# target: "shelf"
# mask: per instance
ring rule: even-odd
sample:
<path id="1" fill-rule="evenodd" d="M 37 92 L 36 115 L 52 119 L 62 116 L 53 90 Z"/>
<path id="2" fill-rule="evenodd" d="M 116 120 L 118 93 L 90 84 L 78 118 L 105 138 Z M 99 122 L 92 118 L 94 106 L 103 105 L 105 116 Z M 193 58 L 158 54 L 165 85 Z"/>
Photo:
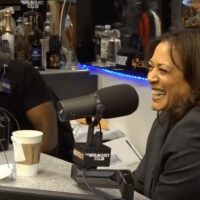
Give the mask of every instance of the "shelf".
<path id="1" fill-rule="evenodd" d="M 78 66 L 82 69 L 87 69 L 91 71 L 103 72 L 114 76 L 118 76 L 122 78 L 138 80 L 142 80 L 147 81 L 147 70 L 143 68 L 130 69 L 130 68 L 125 69 L 113 67 L 102 67 L 96 66 L 89 64 L 81 64 Z"/>

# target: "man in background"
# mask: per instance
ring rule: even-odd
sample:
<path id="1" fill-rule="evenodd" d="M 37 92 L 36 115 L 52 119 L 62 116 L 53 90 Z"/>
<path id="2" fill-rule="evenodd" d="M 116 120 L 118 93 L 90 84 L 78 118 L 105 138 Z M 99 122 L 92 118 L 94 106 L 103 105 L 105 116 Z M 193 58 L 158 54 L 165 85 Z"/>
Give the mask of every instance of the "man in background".
<path id="1" fill-rule="evenodd" d="M 44 81 L 38 72 L 32 66 L 28 64 L 10 60 L 9 59 L 5 60 L 4 56 L 0 55 L 0 106 L 2 110 L 6 111 L 8 115 L 11 120 L 11 132 L 18 129 L 34 129 L 44 132 L 41 149 L 43 153 L 52 154 L 56 151 L 58 137 L 57 130 L 57 117 L 56 113 L 55 108 L 52 102 L 51 96 L 47 87 Z"/>

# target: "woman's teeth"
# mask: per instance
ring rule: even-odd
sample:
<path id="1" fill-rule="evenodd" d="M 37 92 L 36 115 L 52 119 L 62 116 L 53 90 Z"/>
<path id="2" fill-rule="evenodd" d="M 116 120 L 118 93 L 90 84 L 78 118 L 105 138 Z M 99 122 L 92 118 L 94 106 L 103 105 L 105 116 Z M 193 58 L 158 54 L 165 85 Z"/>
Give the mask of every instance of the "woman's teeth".
<path id="1" fill-rule="evenodd" d="M 158 96 L 165 95 L 166 93 L 164 91 L 160 90 L 152 90 L 152 94 Z"/>

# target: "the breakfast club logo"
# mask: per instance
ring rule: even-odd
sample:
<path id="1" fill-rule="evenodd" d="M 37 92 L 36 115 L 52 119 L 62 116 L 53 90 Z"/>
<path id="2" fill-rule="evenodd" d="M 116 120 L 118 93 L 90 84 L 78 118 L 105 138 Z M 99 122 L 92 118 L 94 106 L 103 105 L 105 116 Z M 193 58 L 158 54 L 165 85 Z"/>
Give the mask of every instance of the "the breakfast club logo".
<path id="1" fill-rule="evenodd" d="M 108 153 L 87 153 L 84 155 L 90 158 L 92 158 L 96 161 L 104 161 L 105 159 L 110 157 L 110 154 Z"/>

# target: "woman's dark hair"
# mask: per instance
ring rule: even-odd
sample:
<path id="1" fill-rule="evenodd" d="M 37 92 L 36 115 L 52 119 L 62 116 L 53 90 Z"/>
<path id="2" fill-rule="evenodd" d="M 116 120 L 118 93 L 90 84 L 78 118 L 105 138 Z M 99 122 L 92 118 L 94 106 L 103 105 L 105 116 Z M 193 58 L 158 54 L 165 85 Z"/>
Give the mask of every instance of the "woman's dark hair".
<path id="1" fill-rule="evenodd" d="M 151 42 L 146 52 L 146 60 L 149 60 L 152 56 L 157 45 L 161 42 L 168 41 L 171 47 L 171 53 L 170 51 L 172 61 L 177 67 L 178 68 L 183 71 L 184 77 L 192 89 L 192 95 L 188 100 L 183 102 L 179 102 L 179 105 L 170 110 L 170 113 L 174 122 L 178 120 L 182 117 L 193 107 L 197 105 L 199 105 L 200 107 L 200 31 L 198 30 L 192 29 L 183 29 L 185 30 L 173 31 L 168 33 L 164 33 L 162 36 Z M 172 47 L 174 47 L 177 51 L 179 55 L 181 60 L 182 66 L 178 66 L 176 62 L 174 61 L 176 60 L 174 56 Z"/>

